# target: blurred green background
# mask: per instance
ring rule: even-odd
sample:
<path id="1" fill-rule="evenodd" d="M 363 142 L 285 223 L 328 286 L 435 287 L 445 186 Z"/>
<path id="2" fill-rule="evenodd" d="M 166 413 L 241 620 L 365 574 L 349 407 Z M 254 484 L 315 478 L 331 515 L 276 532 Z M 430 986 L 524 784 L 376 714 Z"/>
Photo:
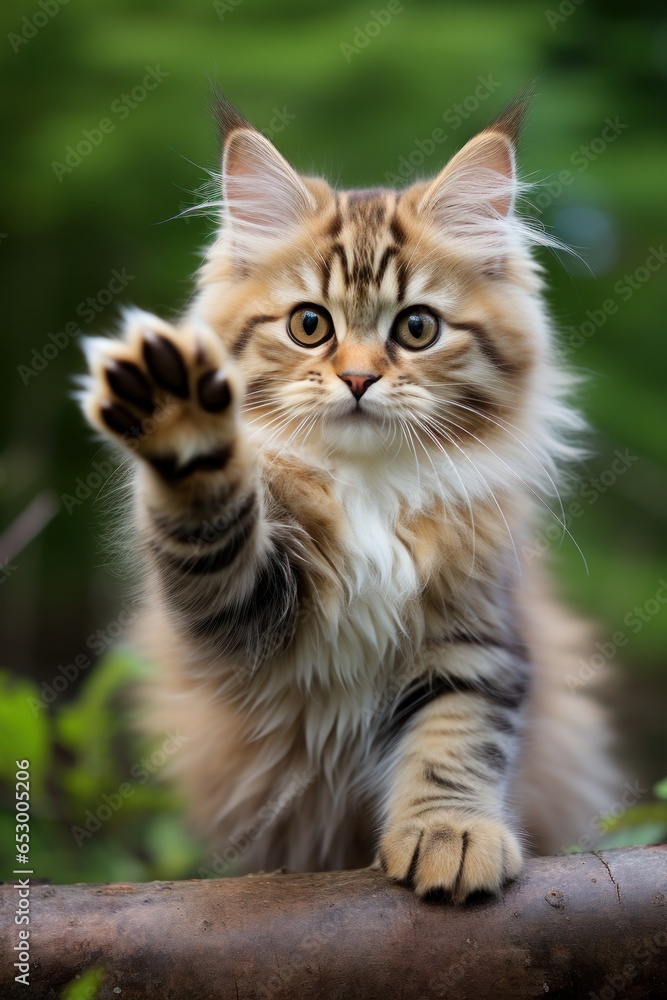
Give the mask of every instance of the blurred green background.
<path id="1" fill-rule="evenodd" d="M 70 830 L 125 781 L 143 752 L 127 729 L 127 687 L 141 669 L 129 652 L 110 652 L 131 616 L 131 582 L 110 554 L 104 534 L 124 482 L 85 427 L 71 396 L 72 376 L 82 370 L 78 334 L 111 330 L 124 303 L 135 303 L 169 317 L 184 305 L 212 222 L 197 214 L 180 217 L 218 162 L 215 131 L 207 111 L 210 76 L 302 171 L 322 172 L 341 186 L 381 184 L 400 172 L 412 179 L 435 171 L 468 137 L 496 115 L 527 82 L 539 78 L 521 155 L 524 177 L 543 183 L 532 196 L 533 207 L 549 230 L 576 248 L 581 258 L 544 253 L 550 303 L 570 362 L 588 376 L 581 400 L 593 426 L 595 456 L 584 467 L 571 529 L 586 556 L 589 573 L 572 542 L 544 535 L 535 543 L 554 560 L 562 590 L 576 607 L 600 621 L 601 665 L 582 669 L 604 678 L 610 662 L 621 661 L 621 679 L 614 697 L 629 773 L 647 788 L 667 772 L 665 721 L 667 625 L 667 520 L 667 444 L 665 398 L 665 287 L 667 19 L 656 4 L 604 2 L 502 3 L 379 0 L 374 7 L 343 2 L 244 0 L 132 2 L 125 0 L 17 0 L 0 12 L 3 153 L 0 162 L 0 256 L 4 298 L 0 475 L 0 649 L 2 653 L 0 859 L 10 866 L 14 758 L 34 758 L 35 873 L 56 879 L 167 877 L 197 871 L 198 853 L 181 829 L 177 805 L 164 787 L 144 782 L 80 849 Z"/>

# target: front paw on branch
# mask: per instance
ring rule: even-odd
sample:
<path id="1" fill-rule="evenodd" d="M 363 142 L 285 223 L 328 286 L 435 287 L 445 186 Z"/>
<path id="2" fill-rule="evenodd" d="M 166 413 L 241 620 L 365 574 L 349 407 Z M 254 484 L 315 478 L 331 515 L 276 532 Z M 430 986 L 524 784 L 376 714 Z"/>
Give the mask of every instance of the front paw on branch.
<path id="1" fill-rule="evenodd" d="M 521 867 L 521 850 L 515 834 L 500 821 L 486 817 L 448 814 L 427 821 L 411 820 L 390 824 L 381 841 L 379 853 L 380 866 L 390 879 L 409 885 L 419 896 L 442 895 L 457 903 L 462 902 L 472 894 L 480 891 L 497 892 L 507 880 L 516 877 Z"/>

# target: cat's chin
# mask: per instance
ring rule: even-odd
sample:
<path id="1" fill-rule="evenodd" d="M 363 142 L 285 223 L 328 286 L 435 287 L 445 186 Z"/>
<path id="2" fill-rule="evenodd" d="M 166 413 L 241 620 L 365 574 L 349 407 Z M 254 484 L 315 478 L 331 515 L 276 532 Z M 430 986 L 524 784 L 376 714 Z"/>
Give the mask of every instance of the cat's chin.
<path id="1" fill-rule="evenodd" d="M 329 450 L 341 455 L 365 457 L 375 455 L 381 451 L 393 434 L 390 422 L 373 413 L 357 409 L 339 417 L 326 424 L 326 444 Z"/>

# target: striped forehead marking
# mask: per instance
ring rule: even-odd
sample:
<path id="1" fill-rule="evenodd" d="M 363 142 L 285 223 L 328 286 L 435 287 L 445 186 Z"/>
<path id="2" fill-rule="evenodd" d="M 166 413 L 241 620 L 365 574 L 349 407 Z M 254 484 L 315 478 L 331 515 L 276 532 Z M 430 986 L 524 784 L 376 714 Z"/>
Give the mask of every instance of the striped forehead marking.
<path id="1" fill-rule="evenodd" d="M 344 288 L 360 296 L 371 288 L 379 288 L 392 260 L 395 267 L 399 301 L 403 301 L 407 280 L 407 269 L 399 254 L 408 237 L 396 217 L 395 210 L 391 218 L 387 219 L 393 195 L 380 189 L 369 189 L 337 195 L 335 211 L 324 235 L 330 241 L 321 259 L 322 296 L 327 299 L 334 265 L 340 267 Z M 380 245 L 388 236 L 391 241 L 384 247 L 377 265 L 375 263 Z"/>

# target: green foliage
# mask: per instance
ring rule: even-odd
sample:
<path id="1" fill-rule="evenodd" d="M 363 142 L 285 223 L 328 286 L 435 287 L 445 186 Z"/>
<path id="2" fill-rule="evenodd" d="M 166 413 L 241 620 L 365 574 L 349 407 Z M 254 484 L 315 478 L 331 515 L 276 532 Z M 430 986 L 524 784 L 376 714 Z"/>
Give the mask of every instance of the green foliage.
<path id="1" fill-rule="evenodd" d="M 0 755 L 0 781 L 14 784 L 16 770 L 15 759 L 28 759 L 33 767 L 32 780 L 32 791 L 39 796 L 44 796 L 49 756 L 51 748 L 49 718 L 37 718 L 31 707 L 30 698 L 36 698 L 35 685 L 31 682 L 7 673 L 0 673 L 0 737 L 3 751 Z"/>
<path id="2" fill-rule="evenodd" d="M 656 784 L 653 789 L 655 801 L 631 806 L 619 817 L 607 817 L 603 822 L 603 827 L 606 831 L 600 845 L 603 848 L 611 848 L 629 846 L 637 844 L 659 844 L 667 842 L 667 778 Z"/>
<path id="3" fill-rule="evenodd" d="M 131 719 L 126 705 L 128 691 L 142 673 L 138 661 L 126 652 L 117 651 L 98 666 L 73 702 L 49 710 L 41 703 L 36 685 L 0 672 L 0 865 L 3 871 L 13 870 L 15 760 L 30 760 L 30 860 L 35 876 L 59 882 L 82 881 L 134 881 L 183 877 L 193 871 L 199 850 L 185 834 L 181 819 L 181 804 L 160 778 L 168 756 L 131 734 Z"/>
<path id="4" fill-rule="evenodd" d="M 653 799 L 624 807 L 620 802 L 614 814 L 603 815 L 595 819 L 595 833 L 591 839 L 595 839 L 600 850 L 638 845 L 661 844 L 667 842 L 667 778 L 653 786 Z M 568 848 L 566 853 L 578 853 L 591 849 L 578 843 Z"/>
<path id="5" fill-rule="evenodd" d="M 99 994 L 99 990 L 103 983 L 104 975 L 104 968 L 100 965 L 87 970 L 81 974 L 61 992 L 60 1000 L 96 1000 Z"/>
<path id="6" fill-rule="evenodd" d="M 664 433 L 663 271 L 658 271 L 627 298 L 617 290 L 664 240 L 667 149 L 662 125 L 665 94 L 665 29 L 657 11 L 589 0 L 565 16 L 522 0 L 493 4 L 414 0 L 363 45 L 362 33 L 371 11 L 348 0 L 311 4 L 245 0 L 238 4 L 166 0 L 161 4 L 79 0 L 66 5 L 17 52 L 5 43 L 0 70 L 11 98 L 0 111 L 3 134 L 15 136 L 5 153 L 0 212 L 2 274 L 7 285 L 1 428 L 15 443 L 0 459 L 0 523 L 8 523 L 41 488 L 72 495 L 78 478 L 88 478 L 100 456 L 69 396 L 69 376 L 83 367 L 76 336 L 25 384 L 17 370 L 71 321 L 86 335 L 115 326 L 120 305 L 133 302 L 169 315 L 188 299 L 198 251 L 212 230 L 212 222 L 198 217 L 174 218 L 197 200 L 193 193 L 219 163 L 215 137 L 207 111 L 208 75 L 217 80 L 260 128 L 269 129 L 277 108 L 293 117 L 272 138 L 300 169 L 325 173 L 343 186 L 381 183 L 439 127 L 448 133 L 411 176 L 433 172 L 478 128 L 488 122 L 529 80 L 540 77 L 520 156 L 524 176 L 546 185 L 532 197 L 545 226 L 575 246 L 583 259 L 544 253 L 553 312 L 565 340 L 609 299 L 618 306 L 570 355 L 570 362 L 589 376 L 582 403 L 599 435 L 594 444 L 598 457 L 581 471 L 585 480 L 607 470 L 617 448 L 629 447 L 640 459 L 569 526 L 587 557 L 590 576 L 569 537 L 549 543 L 571 600 L 600 619 L 604 635 L 622 627 L 626 614 L 655 593 L 667 556 L 667 437 Z M 35 671 L 79 652 L 124 590 L 99 563 L 100 524 L 108 519 L 105 506 L 124 491 L 113 475 L 70 512 L 62 508 L 3 589 L 12 662 Z M 662 670 L 667 642 L 667 613 L 662 612 L 636 635 L 623 658 L 633 670 Z M 52 165 L 107 115 L 116 127 L 59 182 Z M 113 102 L 142 82 L 148 65 L 169 75 L 124 118 L 110 110 Z M 106 288 L 113 269 L 125 267 L 132 280 L 117 298 L 86 312 L 85 301 Z M 18 0 L 0 13 L 6 36 L 36 11 L 32 0 Z M 602 134 L 607 117 L 628 126 L 600 152 L 580 153 Z M 494 80 L 491 95 L 474 105 L 479 76 Z M 358 48 L 348 59 L 341 46 L 356 43 Z"/>
<path id="7" fill-rule="evenodd" d="M 182 832 L 175 801 L 164 786 L 134 783 L 134 794 L 79 849 L 70 831 L 125 781 L 144 752 L 128 731 L 125 693 L 142 668 L 124 652 L 91 667 L 74 702 L 67 691 L 50 712 L 30 707 L 63 665 L 84 653 L 91 662 L 113 643 L 105 632 L 130 586 L 123 569 L 100 555 L 103 528 L 127 493 L 122 476 L 107 472 L 99 484 L 95 464 L 107 457 L 89 435 L 71 398 L 71 375 L 83 369 L 78 336 L 113 329 L 122 304 L 136 303 L 170 317 L 188 299 L 199 250 L 212 233 L 213 220 L 177 215 L 197 200 L 193 193 L 219 163 L 216 138 L 207 113 L 208 75 L 217 80 L 257 126 L 267 131 L 277 110 L 293 116 L 273 140 L 300 170 L 324 173 L 342 186 L 379 184 L 440 127 L 448 134 L 413 174 L 433 173 L 478 128 L 488 122 L 529 80 L 540 77 L 520 157 L 524 177 L 546 184 L 534 200 L 546 228 L 575 246 L 590 268 L 570 256 L 544 254 L 551 308 L 564 343 L 578 333 L 582 342 L 567 358 L 588 377 L 581 403 L 595 429 L 594 457 L 581 471 L 584 483 L 606 476 L 617 450 L 629 448 L 638 459 L 609 485 L 596 488 L 567 525 L 586 555 L 590 574 L 568 536 L 549 537 L 547 559 L 555 558 L 562 588 L 576 607 L 600 620 L 600 637 L 628 677 L 630 693 L 655 685 L 656 697 L 628 697 L 630 740 L 647 745 L 644 766 L 654 779 L 662 772 L 667 746 L 658 684 L 666 694 L 667 603 L 637 617 L 667 577 L 667 441 L 664 402 L 664 269 L 626 296 L 627 280 L 664 241 L 667 152 L 664 129 L 667 34 L 658 6 L 587 0 L 564 18 L 526 0 L 414 1 L 350 56 L 340 46 L 355 44 L 371 14 L 353 0 L 213 2 L 176 0 L 80 0 L 66 4 L 24 44 L 9 40 L 38 9 L 35 0 L 17 0 L 0 10 L 4 46 L 0 51 L 0 79 L 9 98 L 0 106 L 0 130 L 7 137 L 0 191 L 0 277 L 5 282 L 0 437 L 13 443 L 0 453 L 0 523 L 2 529 L 44 490 L 59 498 L 59 514 L 1 573 L 0 648 L 14 673 L 0 675 L 0 860 L 9 871 L 14 759 L 31 759 L 35 871 L 54 880 L 169 877 L 189 872 L 196 852 Z M 665 821 L 663 801 L 631 808 L 607 834 L 652 839 Z M 58 178 L 52 166 L 107 116 L 115 127 L 72 171 Z M 125 119 L 111 109 L 114 102 L 141 83 L 149 65 L 169 74 Z M 572 162 L 617 116 L 627 127 L 599 155 Z M 26 380 L 20 374 L 70 323 L 79 331 Z M 490 97 L 460 116 L 454 107 L 474 95 L 480 75 L 498 82 Z M 108 302 L 104 293 L 114 268 L 132 275 L 122 294 Z M 599 320 L 601 305 L 609 299 L 619 307 Z"/>

